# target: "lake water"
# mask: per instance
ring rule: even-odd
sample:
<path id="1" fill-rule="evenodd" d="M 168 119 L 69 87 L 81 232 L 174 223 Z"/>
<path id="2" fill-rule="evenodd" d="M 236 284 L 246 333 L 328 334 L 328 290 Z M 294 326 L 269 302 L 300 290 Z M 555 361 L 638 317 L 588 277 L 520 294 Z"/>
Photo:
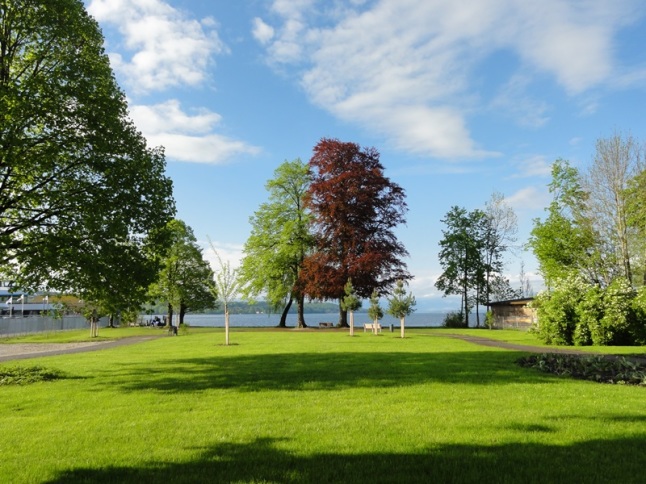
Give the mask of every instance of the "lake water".
<path id="1" fill-rule="evenodd" d="M 230 314 L 230 326 L 235 327 L 272 327 L 277 326 L 280 320 L 280 315 L 274 314 Z M 407 327 L 441 327 L 446 313 L 414 313 L 406 317 L 405 323 Z M 184 321 L 192 326 L 203 327 L 224 327 L 224 314 L 187 314 Z M 335 313 L 312 313 L 303 315 L 308 326 L 318 327 L 320 322 L 331 322 L 337 324 L 339 315 Z M 355 313 L 354 320 L 357 327 L 370 322 L 366 313 Z M 385 315 L 379 322 L 386 327 L 392 324 L 399 327 L 399 320 Z M 287 319 L 287 326 L 296 326 L 297 315 L 289 313 Z M 475 316 L 473 313 L 470 317 L 470 324 L 475 326 Z M 481 325 L 485 319 L 481 314 Z"/>

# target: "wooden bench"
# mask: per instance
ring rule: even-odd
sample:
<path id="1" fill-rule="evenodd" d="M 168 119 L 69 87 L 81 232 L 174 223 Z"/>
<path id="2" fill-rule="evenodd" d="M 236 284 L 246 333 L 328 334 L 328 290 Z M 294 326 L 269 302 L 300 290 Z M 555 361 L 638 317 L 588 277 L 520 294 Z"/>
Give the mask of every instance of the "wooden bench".
<path id="1" fill-rule="evenodd" d="M 381 324 L 377 323 L 366 323 L 362 326 L 364 326 L 364 332 L 366 332 L 366 330 L 373 332 L 376 327 L 377 332 L 381 332 L 382 330 Z"/>
<path id="2" fill-rule="evenodd" d="M 332 328 L 334 327 L 334 323 L 330 322 L 320 322 L 319 324 L 319 328 Z"/>

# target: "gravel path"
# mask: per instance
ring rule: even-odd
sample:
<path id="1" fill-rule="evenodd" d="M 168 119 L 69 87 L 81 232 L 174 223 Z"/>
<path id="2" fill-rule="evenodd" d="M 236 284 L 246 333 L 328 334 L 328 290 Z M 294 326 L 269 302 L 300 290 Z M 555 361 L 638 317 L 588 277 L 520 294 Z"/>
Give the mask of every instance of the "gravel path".
<path id="1" fill-rule="evenodd" d="M 94 351 L 122 346 L 130 345 L 158 338 L 159 336 L 139 336 L 104 342 L 55 343 L 0 344 L 0 362 L 4 361 L 34 358 L 38 357 Z"/>

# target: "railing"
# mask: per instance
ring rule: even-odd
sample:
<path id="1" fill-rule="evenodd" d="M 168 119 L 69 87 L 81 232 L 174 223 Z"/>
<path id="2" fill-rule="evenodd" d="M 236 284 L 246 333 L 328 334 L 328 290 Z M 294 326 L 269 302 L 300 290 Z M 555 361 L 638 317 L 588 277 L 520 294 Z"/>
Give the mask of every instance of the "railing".
<path id="1" fill-rule="evenodd" d="M 0 318 L 0 337 L 13 336 L 32 333 L 79 329 L 89 328 L 89 324 L 83 316 L 67 315 L 59 319 L 43 316 L 36 316 L 20 317 L 19 315 L 12 317 L 4 317 Z M 107 326 L 107 318 L 100 320 L 100 326 Z"/>

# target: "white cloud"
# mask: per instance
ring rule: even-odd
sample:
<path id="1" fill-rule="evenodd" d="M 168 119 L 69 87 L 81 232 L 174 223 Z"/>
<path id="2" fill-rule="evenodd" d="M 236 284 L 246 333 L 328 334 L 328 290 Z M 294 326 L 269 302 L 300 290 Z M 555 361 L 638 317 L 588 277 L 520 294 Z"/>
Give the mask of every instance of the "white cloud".
<path id="1" fill-rule="evenodd" d="M 569 144 L 572 146 L 576 146 L 580 144 L 583 139 L 584 138 L 578 137 L 574 137 L 569 140 Z"/>
<path id="2" fill-rule="evenodd" d="M 207 76 L 207 70 L 214 54 L 225 52 L 226 48 L 212 28 L 214 23 L 213 19 L 207 18 L 200 21 L 189 18 L 183 13 L 161 0 L 92 0 L 87 9 L 100 23 L 114 25 L 123 37 L 123 46 L 111 45 L 110 58 L 114 69 L 123 77 L 130 88 L 139 92 L 160 91 L 174 86 L 195 85 L 204 82 Z"/>
<path id="3" fill-rule="evenodd" d="M 524 178 L 545 177 L 551 175 L 552 162 L 542 155 L 529 156 L 518 161 L 514 161 L 513 164 L 518 167 L 519 171 L 518 173 L 512 176 L 512 178 Z"/>
<path id="4" fill-rule="evenodd" d="M 435 299 L 443 297 L 443 293 L 435 288 L 435 283 L 442 273 L 427 273 L 425 274 L 415 274 L 415 277 L 409 283 L 410 291 L 415 295 L 416 299 Z"/>
<path id="5" fill-rule="evenodd" d="M 253 28 L 252 33 L 255 39 L 259 42 L 264 45 L 266 44 L 273 38 L 275 33 L 273 27 L 267 24 L 260 18 L 257 17 L 253 19 Z"/>
<path id="6" fill-rule="evenodd" d="M 569 95 L 578 95 L 602 83 L 610 83 L 615 64 L 613 56 L 613 37 L 634 16 L 632 0 L 620 0 L 610 3 L 605 0 L 576 1 L 548 0 L 529 2 L 522 0 L 481 0 L 467 3 L 450 0 L 386 0 L 346 3 L 342 8 L 338 2 L 306 0 L 274 0 L 271 11 L 276 25 L 274 36 L 266 44 L 270 62 L 295 65 L 299 70 L 303 87 L 312 101 L 341 119 L 382 134 L 394 145 L 410 152 L 446 158 L 476 158 L 489 155 L 471 135 L 468 125 L 469 114 L 482 108 L 482 101 L 470 96 L 474 83 L 472 75 L 483 61 L 498 51 L 511 52 L 518 62 L 507 86 L 502 86 L 493 104 L 503 107 L 523 125 L 537 128 L 548 122 L 546 103 L 529 96 L 525 90 L 529 76 L 550 75 Z"/>
<path id="7" fill-rule="evenodd" d="M 530 82 L 529 76 L 523 75 L 514 75 L 507 83 L 500 88 L 498 93 L 492 102 L 492 108 L 506 113 L 517 121 L 518 124 L 525 127 L 536 128 L 543 126 L 550 120 L 545 114 L 549 108 L 545 102 L 534 99 L 525 92 Z"/>
<path id="8" fill-rule="evenodd" d="M 549 204 L 550 198 L 546 189 L 540 189 L 534 186 L 530 186 L 520 190 L 508 197 L 506 197 L 506 201 L 513 209 L 518 211 L 523 210 L 535 210 L 544 208 Z"/>
<path id="9" fill-rule="evenodd" d="M 167 158 L 177 161 L 218 164 L 226 162 L 240 154 L 258 154 L 258 148 L 213 132 L 221 117 L 216 113 L 203 109 L 198 110 L 193 114 L 188 114 L 183 111 L 178 100 L 170 100 L 156 105 L 133 105 L 130 109 L 130 114 L 136 125 L 143 134 L 151 146 L 164 146 Z"/>
<path id="10" fill-rule="evenodd" d="M 243 245 L 218 241 L 211 241 L 213 246 L 209 242 L 202 242 L 201 244 L 204 249 L 204 258 L 208 261 L 215 273 L 221 270 L 220 260 L 225 264 L 229 263 L 231 268 L 234 269 L 239 267 L 243 256 Z M 213 249 L 217 250 L 217 256 Z"/>

